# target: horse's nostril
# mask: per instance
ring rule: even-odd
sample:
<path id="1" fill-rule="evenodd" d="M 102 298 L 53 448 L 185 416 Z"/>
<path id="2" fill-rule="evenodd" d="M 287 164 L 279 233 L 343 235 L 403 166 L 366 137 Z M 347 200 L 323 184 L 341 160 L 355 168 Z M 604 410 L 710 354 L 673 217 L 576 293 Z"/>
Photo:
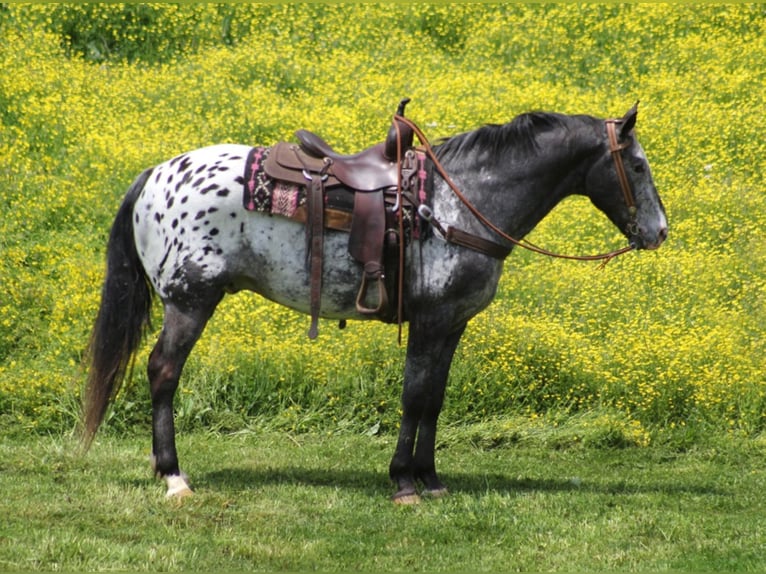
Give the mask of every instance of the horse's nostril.
<path id="1" fill-rule="evenodd" d="M 658 233 L 658 237 L 661 242 L 664 242 L 668 235 L 668 231 L 667 227 L 664 227 L 660 229 Z"/>

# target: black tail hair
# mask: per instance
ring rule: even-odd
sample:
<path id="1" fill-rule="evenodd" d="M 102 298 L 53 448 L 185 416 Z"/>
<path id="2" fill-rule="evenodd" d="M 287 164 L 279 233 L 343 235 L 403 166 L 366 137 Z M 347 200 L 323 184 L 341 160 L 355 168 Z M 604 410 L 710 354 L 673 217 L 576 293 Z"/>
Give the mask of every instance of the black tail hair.
<path id="1" fill-rule="evenodd" d="M 131 185 L 119 209 L 112 226 L 108 243 L 106 276 L 102 289 L 100 308 L 93 328 L 88 348 L 89 371 L 83 397 L 82 424 L 82 438 L 85 448 L 89 447 L 106 414 L 107 407 L 119 390 L 135 351 L 140 343 L 146 330 L 150 327 L 150 315 L 154 293 L 138 256 L 133 233 L 133 208 L 152 170 L 148 168 Z"/>

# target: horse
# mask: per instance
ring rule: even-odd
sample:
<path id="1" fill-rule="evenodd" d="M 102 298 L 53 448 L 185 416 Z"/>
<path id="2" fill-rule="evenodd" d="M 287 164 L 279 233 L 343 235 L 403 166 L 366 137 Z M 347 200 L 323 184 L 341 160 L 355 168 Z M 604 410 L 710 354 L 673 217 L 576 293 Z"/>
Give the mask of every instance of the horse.
<path id="1" fill-rule="evenodd" d="M 630 242 L 626 249 L 654 250 L 667 238 L 668 222 L 645 153 L 636 136 L 637 106 L 618 119 L 535 111 L 519 115 L 506 124 L 490 124 L 445 138 L 428 147 L 428 193 L 420 212 L 430 233 L 421 233 L 403 265 L 401 305 L 408 332 L 401 399 L 401 422 L 388 473 L 396 489 L 391 500 L 404 504 L 418 503 L 422 496 L 442 497 L 448 490 L 437 473 L 434 456 L 437 427 L 452 359 L 467 323 L 493 301 L 504 266 L 504 258 L 448 240 L 449 229 L 505 247 L 506 256 L 562 199 L 575 194 L 587 196 Z M 244 209 L 241 194 L 245 164 L 251 145 L 223 144 L 193 150 L 143 171 L 128 188 L 111 227 L 106 254 L 106 273 L 88 349 L 88 373 L 83 395 L 82 434 L 86 450 L 91 444 L 147 330 L 154 297 L 161 299 L 164 312 L 161 331 L 148 359 L 147 370 L 152 409 L 152 465 L 156 476 L 166 481 L 168 498 L 192 494 L 188 478 L 180 469 L 175 440 L 173 400 L 185 362 L 223 296 L 246 289 L 294 310 L 309 314 L 311 287 L 303 222 Z M 325 256 L 322 269 L 321 318 L 370 320 L 355 307 L 356 293 L 363 267 L 348 255 L 348 233 L 327 230 L 323 239 Z"/>

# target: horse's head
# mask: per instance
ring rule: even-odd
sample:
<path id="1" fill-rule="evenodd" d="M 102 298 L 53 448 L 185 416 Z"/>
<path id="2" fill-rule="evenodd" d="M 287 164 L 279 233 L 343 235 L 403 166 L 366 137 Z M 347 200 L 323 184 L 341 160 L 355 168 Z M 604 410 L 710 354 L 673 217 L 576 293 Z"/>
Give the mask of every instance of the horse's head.
<path id="1" fill-rule="evenodd" d="M 665 210 L 654 183 L 646 155 L 635 134 L 637 103 L 620 120 L 607 120 L 604 124 L 602 153 L 586 174 L 585 191 L 593 203 L 608 216 L 613 223 L 623 231 L 632 246 L 638 249 L 657 249 L 667 237 L 668 225 Z"/>

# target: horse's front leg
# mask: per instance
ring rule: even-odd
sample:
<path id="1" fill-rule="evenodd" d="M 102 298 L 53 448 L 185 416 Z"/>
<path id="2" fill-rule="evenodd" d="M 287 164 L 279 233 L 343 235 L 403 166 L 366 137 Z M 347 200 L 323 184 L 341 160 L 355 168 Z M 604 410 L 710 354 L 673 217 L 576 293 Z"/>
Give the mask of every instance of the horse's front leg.
<path id="1" fill-rule="evenodd" d="M 182 311 L 176 305 L 166 304 L 162 332 L 150 356 L 147 369 L 150 386 L 152 406 L 152 428 L 153 434 L 152 465 L 155 473 L 167 482 L 167 497 L 181 497 L 192 493 L 186 475 L 180 471 L 175 440 L 173 400 L 185 362 L 211 314 L 213 309 Z"/>
<path id="2" fill-rule="evenodd" d="M 436 496 L 446 493 L 446 488 L 437 475 L 435 465 L 435 447 L 437 423 L 442 406 L 449 372 L 453 356 L 465 327 L 461 326 L 447 336 L 435 329 L 426 329 L 411 323 L 408 344 L 402 399 L 403 412 L 397 446 L 389 468 L 390 477 L 396 484 L 397 490 L 392 499 L 399 504 L 414 504 L 420 500 L 417 490 L 417 480 L 422 482 L 426 493 Z"/>

